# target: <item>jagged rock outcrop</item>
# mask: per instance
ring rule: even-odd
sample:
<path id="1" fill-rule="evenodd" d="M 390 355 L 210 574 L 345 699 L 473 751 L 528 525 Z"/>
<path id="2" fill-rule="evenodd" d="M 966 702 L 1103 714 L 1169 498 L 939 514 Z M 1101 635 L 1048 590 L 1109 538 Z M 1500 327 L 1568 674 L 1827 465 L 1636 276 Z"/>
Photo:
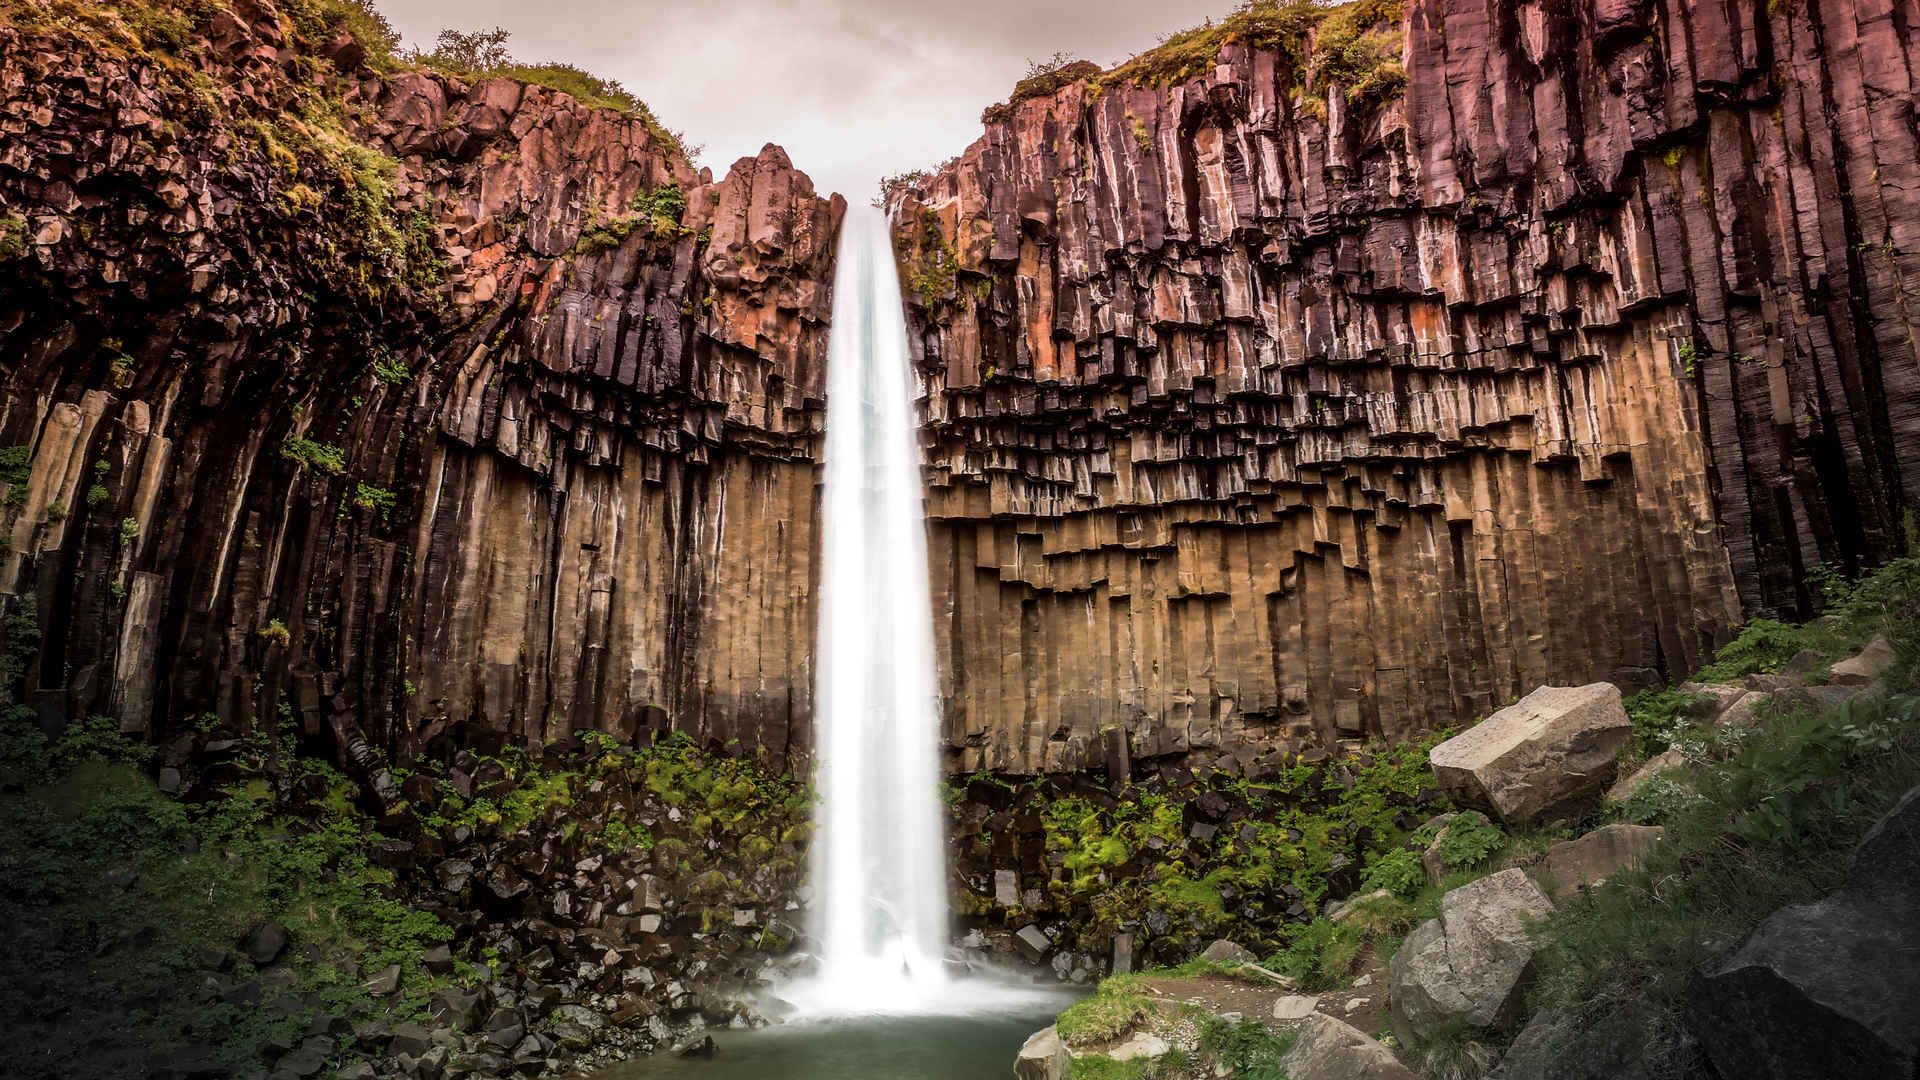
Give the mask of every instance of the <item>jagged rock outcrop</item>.
<path id="1" fill-rule="evenodd" d="M 947 736 L 956 767 L 1046 770 L 1097 761 L 1102 729 L 1130 731 L 1137 755 L 1402 734 L 1485 714 L 1540 682 L 1640 684 L 1694 669 L 1744 612 L 1804 610 L 1807 568 L 1884 559 L 1920 486 L 1920 379 L 1902 285 L 1920 268 L 1909 4 L 1727 4 L 1714 0 L 1580 0 L 1574 3 L 1409 0 L 1390 34 L 1408 85 L 1384 101 L 1318 85 L 1312 41 L 1263 49 L 1256 34 L 1226 34 L 1216 62 L 1162 84 L 1087 78 L 994 111 L 983 139 L 894 200 L 921 386 Z"/>
<path id="2" fill-rule="evenodd" d="M 665 725 L 783 761 L 803 747 L 810 708 L 815 465 L 834 239 L 844 202 L 823 199 L 775 146 L 713 178 L 644 113 L 586 106 L 564 93 L 499 77 L 470 82 L 426 70 L 383 76 L 305 0 L 221 0 L 193 16 L 151 11 L 135 0 L 87 7 L 11 0 L 0 37 L 0 479 L 9 549 L 0 562 L 0 604 L 37 616 L 41 659 L 26 681 L 49 718 L 110 712 L 126 730 L 171 731 L 200 712 L 270 716 L 283 700 L 309 735 L 330 727 L 351 760 L 379 747 L 410 751 L 464 727 L 523 742 L 588 727 L 621 734 Z"/>

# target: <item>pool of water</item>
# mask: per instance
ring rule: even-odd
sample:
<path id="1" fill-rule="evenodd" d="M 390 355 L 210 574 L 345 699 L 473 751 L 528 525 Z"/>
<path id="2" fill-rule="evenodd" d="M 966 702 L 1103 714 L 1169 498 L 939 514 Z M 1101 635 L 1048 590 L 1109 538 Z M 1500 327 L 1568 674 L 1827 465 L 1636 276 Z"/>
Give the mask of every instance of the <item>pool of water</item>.
<path id="1" fill-rule="evenodd" d="M 1008 1080 L 1018 1049 L 1027 1037 L 1047 1024 L 1079 994 L 1064 993 L 1032 994 L 1007 1011 L 945 1016 L 926 1015 L 832 1019 L 784 1023 L 756 1030 L 712 1032 L 718 1049 L 711 1059 L 685 1059 L 660 1055 L 615 1065 L 594 1074 L 593 1080 L 884 1080 Z"/>

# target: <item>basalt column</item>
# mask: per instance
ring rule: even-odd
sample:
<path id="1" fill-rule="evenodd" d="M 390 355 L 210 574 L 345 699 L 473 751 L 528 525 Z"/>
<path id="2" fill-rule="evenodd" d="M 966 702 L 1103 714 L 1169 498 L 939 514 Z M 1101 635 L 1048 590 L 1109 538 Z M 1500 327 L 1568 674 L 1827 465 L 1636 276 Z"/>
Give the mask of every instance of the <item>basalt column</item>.
<path id="1" fill-rule="evenodd" d="M 356 754 L 548 739 L 585 727 L 628 737 L 666 726 L 782 764 L 805 749 L 810 714 L 817 464 L 834 241 L 844 202 L 822 198 L 775 146 L 718 177 L 696 168 L 643 108 L 590 107 L 557 90 L 503 78 L 469 81 L 434 72 L 377 73 L 353 38 L 265 0 L 228 0 L 200 7 L 163 41 L 104 7 L 0 27 L 0 493 L 7 548 L 0 565 L 9 654 L 32 655 L 23 683 L 48 722 L 98 713 L 163 739 L 206 712 L 263 719 L 278 714 Z"/>
<path id="2" fill-rule="evenodd" d="M 934 586 L 951 767 L 1033 771 L 1084 767 L 1119 732 L 1136 754 L 1253 753 L 1465 722 L 1539 684 L 1611 679 L 1630 689 L 1692 670 L 1744 615 L 1805 611 L 1808 568 L 1867 564 L 1898 550 L 1902 515 L 1920 493 L 1920 372 L 1902 283 L 1920 274 L 1920 201 L 1910 43 L 1914 4 L 1413 0 L 1377 8 L 1406 82 L 1382 93 L 1321 78 L 1315 38 L 1266 49 L 1229 37 L 1213 63 L 1168 81 L 1093 74 L 992 111 L 980 141 L 893 200 L 922 390 Z"/>

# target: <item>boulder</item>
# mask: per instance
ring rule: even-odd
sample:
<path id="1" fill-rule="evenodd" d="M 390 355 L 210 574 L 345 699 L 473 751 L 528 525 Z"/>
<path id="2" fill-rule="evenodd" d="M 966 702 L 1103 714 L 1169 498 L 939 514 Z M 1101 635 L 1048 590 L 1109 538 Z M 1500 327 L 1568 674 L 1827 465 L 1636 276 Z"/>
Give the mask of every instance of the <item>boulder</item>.
<path id="1" fill-rule="evenodd" d="M 289 933 L 277 923 L 269 922 L 252 929 L 243 942 L 243 949 L 256 967 L 268 965 L 278 959 L 289 944 Z"/>
<path id="2" fill-rule="evenodd" d="M 1669 1013 L 1649 1003 L 1634 1001 L 1596 1019 L 1578 1019 L 1547 1012 L 1532 1019 L 1508 1049 L 1488 1080 L 1706 1080 L 1709 1076 L 1698 1041 Z"/>
<path id="3" fill-rule="evenodd" d="M 362 985 L 368 994 L 380 997 L 390 996 L 396 992 L 400 984 L 402 972 L 400 964 L 390 964 L 365 980 Z"/>
<path id="4" fill-rule="evenodd" d="M 1725 710 L 1741 697 L 1750 692 L 1745 687 L 1723 683 L 1709 683 L 1683 682 L 1679 688 L 1682 692 L 1694 695 L 1697 701 L 1686 710 L 1690 717 L 1710 723 L 1718 719 Z"/>
<path id="5" fill-rule="evenodd" d="M 1414 929 L 1388 963 L 1393 1025 L 1402 1039 L 1411 1042 L 1451 1023 L 1486 1029 L 1511 1019 L 1532 966 L 1532 926 L 1552 912 L 1551 900 L 1519 868 L 1513 868 L 1476 881 L 1443 895 L 1439 916 Z"/>
<path id="6" fill-rule="evenodd" d="M 1234 942 L 1222 939 L 1211 943 L 1201 954 L 1201 959 L 1214 963 L 1227 964 L 1236 964 L 1254 963 L 1259 960 L 1252 952 Z"/>
<path id="7" fill-rule="evenodd" d="M 1280 1064 L 1288 1080 L 1417 1080 L 1416 1074 L 1399 1062 L 1388 1048 L 1345 1022 L 1321 1013 L 1313 1013 L 1302 1020 L 1295 1043 L 1281 1059 Z"/>
<path id="8" fill-rule="evenodd" d="M 1023 957 L 1032 963 L 1041 963 L 1052 949 L 1052 943 L 1037 925 L 1029 924 L 1015 933 L 1014 940 Z"/>
<path id="9" fill-rule="evenodd" d="M 1852 657 L 1834 664 L 1830 670 L 1831 682 L 1837 685 L 1865 685 L 1878 680 L 1896 659 L 1891 642 L 1883 635 L 1876 635 L 1859 653 Z"/>
<path id="10" fill-rule="evenodd" d="M 1574 687 L 1540 687 L 1520 701 L 1430 750 L 1430 761 L 1440 783 L 1457 803 L 1485 810 L 1507 825 L 1530 826 L 1579 816 L 1598 799 L 1615 778 L 1617 758 L 1631 737 L 1632 727 L 1622 705 L 1619 690 L 1608 682 Z"/>
<path id="11" fill-rule="evenodd" d="M 1065 1080 L 1070 1075 L 1071 1059 L 1064 1044 L 1058 1035 L 1056 1027 L 1050 1025 L 1028 1037 L 1017 1055 L 1014 1070 L 1015 1080 Z"/>
<path id="12" fill-rule="evenodd" d="M 1771 691 L 1749 690 L 1735 700 L 1715 718 L 1716 725 L 1743 727 L 1751 726 L 1757 721 L 1759 710 L 1770 703 L 1772 695 Z"/>
<path id="13" fill-rule="evenodd" d="M 1155 1061 L 1167 1054 L 1171 1047 L 1164 1039 L 1148 1031 L 1135 1030 L 1120 1043 L 1107 1050 L 1101 1055 L 1113 1061 L 1122 1062 L 1137 1059 Z"/>
<path id="14" fill-rule="evenodd" d="M 1920 1076 L 1920 788 L 1915 788 L 1869 832 L 1856 851 L 1845 886 L 1816 903 L 1785 908 L 1773 914 L 1731 952 L 1702 964 L 1691 976 L 1685 997 L 1688 1022 L 1720 1075 L 1760 1080 Z"/>
<path id="15" fill-rule="evenodd" d="M 1272 1017 L 1277 1020 L 1288 1021 L 1302 1020 L 1314 1014 L 1319 1000 L 1317 995 L 1283 995 L 1275 999 L 1272 1009 Z"/>
<path id="16" fill-rule="evenodd" d="M 1607 792 L 1605 800 L 1610 803 L 1624 802 L 1658 775 L 1685 766 L 1684 754 L 1676 747 L 1671 747 L 1645 762 L 1630 775 L 1619 780 Z"/>
<path id="17" fill-rule="evenodd" d="M 1581 889 L 1598 884 L 1619 871 L 1637 867 L 1665 835 L 1662 827 L 1616 823 L 1592 831 L 1576 839 L 1551 846 L 1542 861 L 1531 869 L 1531 876 L 1556 905 L 1563 903 Z"/>

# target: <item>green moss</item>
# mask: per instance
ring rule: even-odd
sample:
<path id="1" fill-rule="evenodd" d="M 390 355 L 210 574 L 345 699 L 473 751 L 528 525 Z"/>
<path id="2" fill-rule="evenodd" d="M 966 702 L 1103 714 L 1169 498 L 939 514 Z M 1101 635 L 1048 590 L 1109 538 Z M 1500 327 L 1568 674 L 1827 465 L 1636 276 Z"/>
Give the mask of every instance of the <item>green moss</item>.
<path id="1" fill-rule="evenodd" d="M 1076 1003 L 1060 1014 L 1056 1021 L 1056 1029 L 1061 1038 L 1071 1046 L 1084 1046 L 1113 1040 L 1123 1035 L 1150 1016 L 1155 1007 L 1143 977 L 1131 975 L 1117 975 L 1104 980 L 1094 994 Z"/>
<path id="2" fill-rule="evenodd" d="M 897 234 L 896 241 L 897 260 L 903 285 L 927 304 L 956 295 L 958 291 L 959 256 L 956 250 L 943 231 L 938 217 L 929 209 L 922 208 L 918 229 Z"/>
<path id="3" fill-rule="evenodd" d="M 0 261 L 11 261 L 22 257 L 27 249 L 28 224 L 26 219 L 16 214 L 0 215 Z"/>

